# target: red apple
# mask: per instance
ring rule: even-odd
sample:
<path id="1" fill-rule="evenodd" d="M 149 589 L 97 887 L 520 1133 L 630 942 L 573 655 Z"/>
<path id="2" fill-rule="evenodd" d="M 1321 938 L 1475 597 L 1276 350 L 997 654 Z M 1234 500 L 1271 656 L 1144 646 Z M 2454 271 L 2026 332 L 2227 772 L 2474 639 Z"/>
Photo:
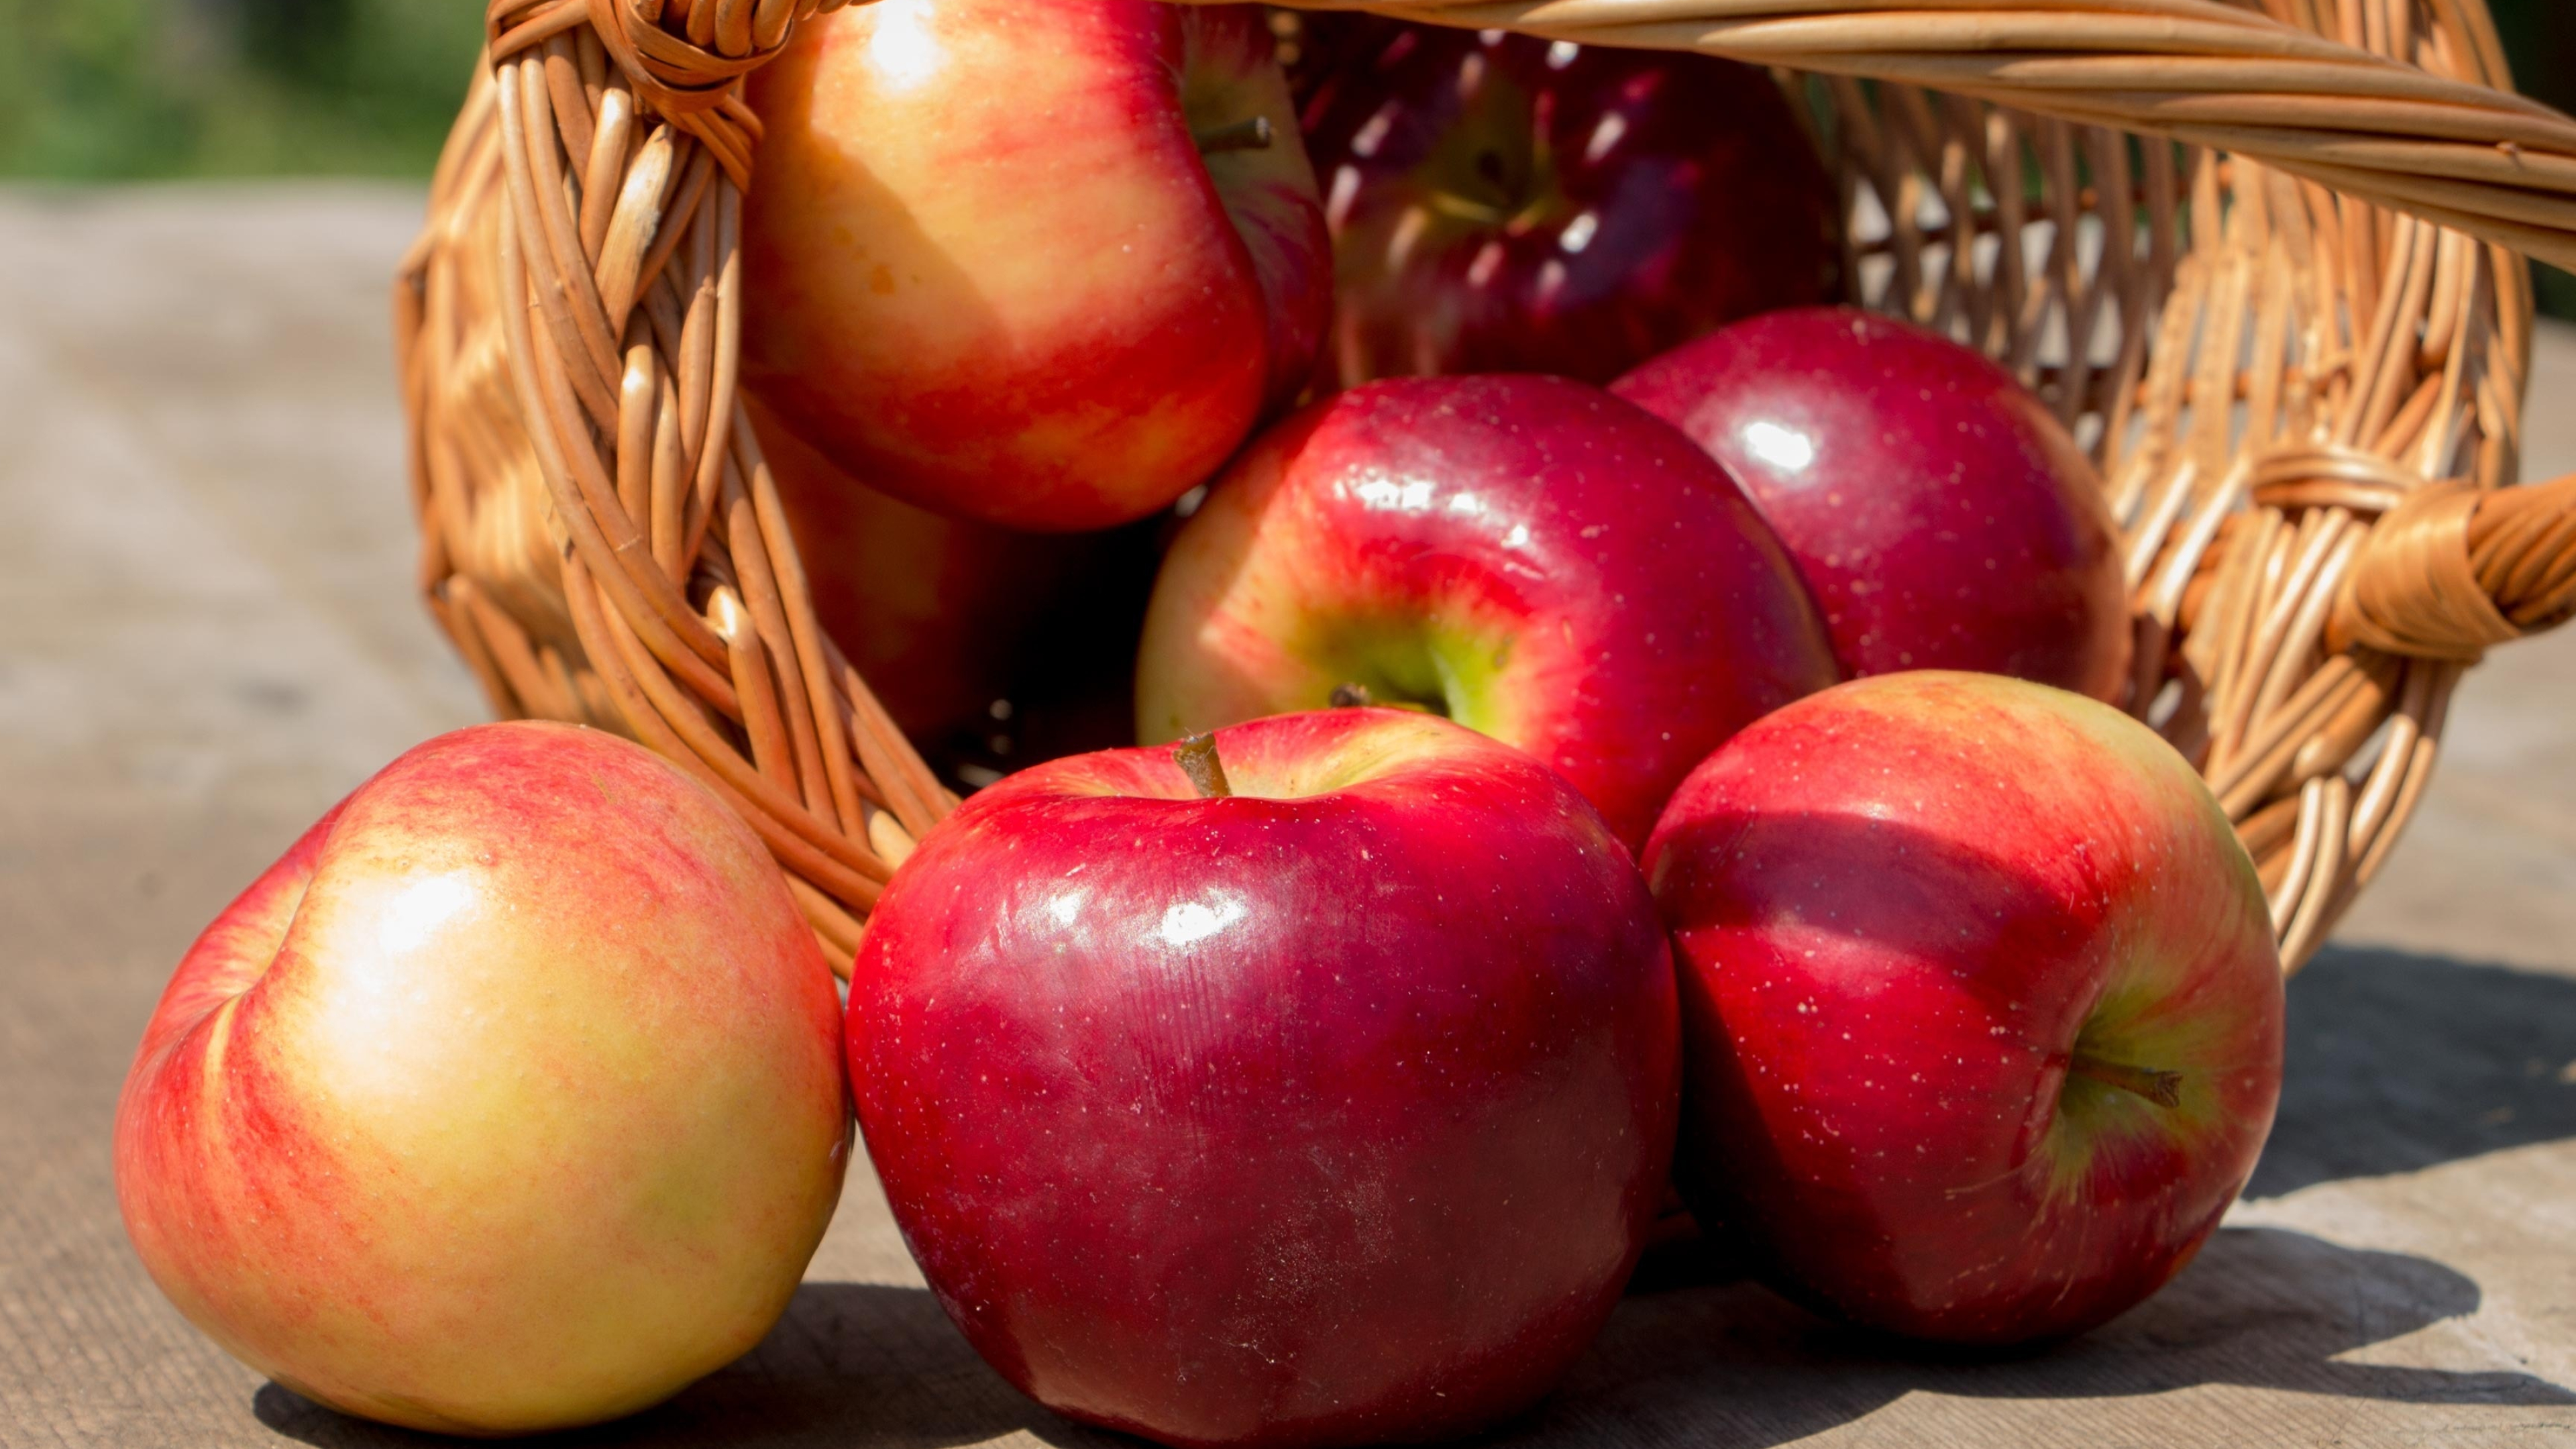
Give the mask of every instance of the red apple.
<path id="1" fill-rule="evenodd" d="M 1741 492 L 1690 441 L 1641 411 L 1577 382 L 1532 375 L 1380 381 L 1341 395 L 1278 426 L 1236 462 L 1174 541 L 1149 608 L 1136 679 L 1140 738 L 1152 742 L 1343 697 L 1428 708 L 1539 756 L 1585 793 L 1633 850 L 1682 775 L 1744 723 L 1836 679 L 1826 637 L 1786 557 Z"/>
<path id="2" fill-rule="evenodd" d="M 2140 723 L 2081 696 L 1989 675 L 1919 672 L 1849 683 L 1790 706 L 1742 732 L 1684 783 L 1647 846 L 1646 869 L 1682 959 L 1687 1093 L 1678 1178 L 1695 1211 L 1745 1232 L 1776 1281 L 1810 1302 L 1877 1329 L 1957 1344 L 2006 1344 L 2078 1333 L 2139 1303 L 2187 1263 L 2248 1179 L 2272 1120 L 2282 1078 L 2283 987 L 2263 890 L 2228 821 L 2187 763 Z"/>
<path id="3" fill-rule="evenodd" d="M 2125 688 L 2132 630 L 2115 529 L 2093 466 L 2052 414 L 2003 370 L 1978 354 L 1909 324 L 1855 309 L 1809 308 L 1754 317 L 1653 360 L 1613 385 L 1613 391 L 1683 428 L 1738 478 L 1780 536 L 1822 608 L 1844 671 L 1855 677 L 1926 667 L 2006 674 L 2116 702 Z"/>
<path id="4" fill-rule="evenodd" d="M 606 1420 L 654 1403 L 749 1349 L 782 1313 L 835 1207 L 850 1142 L 835 992 L 830 973 L 761 843 L 720 800 L 665 761 L 614 736 L 557 724 L 514 723 L 460 730 L 413 749 L 336 807 L 212 924 L 183 960 L 147 1029 L 116 1114 L 118 1196 L 137 1254 L 182 1314 L 240 1359 L 295 1391 L 355 1414 L 445 1433 L 510 1434 Z"/>
<path id="5" fill-rule="evenodd" d="M 1218 732 L 1189 772 L 1169 749 L 1125 749 L 1039 765 L 983 792 L 923 841 L 879 902 L 852 982 L 849 1063 L 864 1134 L 898 1224 L 950 1317 L 1003 1377 L 1062 1415 L 1179 1445 L 1320 1446 L 1447 1438 L 1496 1422 L 1539 1398 L 1593 1337 L 1632 1269 L 1665 1182 L 1679 1067 L 1670 957 L 1642 882 L 1591 806 L 1529 757 L 1419 713 L 1353 709 L 1267 719 Z"/>
<path id="6" fill-rule="evenodd" d="M 1411 24 L 1372 15 L 1301 16 L 1301 114 L 1335 242 L 1337 312 L 1324 370 L 1341 387 L 1387 375 L 1539 370 L 1601 383 L 1682 340 L 1766 308 L 1823 303 L 1838 292 L 1837 192 L 1780 87 L 1763 71 L 1710 57 L 1577 45 L 1508 33 Z"/>
<path id="7" fill-rule="evenodd" d="M 867 487 L 800 439 L 755 398 L 749 408 L 807 573 L 818 619 L 936 770 L 968 787 L 1028 762 L 1130 741 L 1133 649 L 1159 557 L 1158 519 L 1095 535 L 1032 534 L 933 513 Z"/>
<path id="8" fill-rule="evenodd" d="M 1009 0 L 876 0 L 808 23 L 788 52 L 753 75 L 749 96 L 767 128 L 744 216 L 743 374 L 796 429 L 868 485 L 942 513 L 1035 530 L 1094 529 L 1155 513 L 1222 464 L 1265 412 L 1303 387 L 1330 306 L 1329 243 L 1286 89 L 1258 8 L 1175 6 L 1132 0 L 1036 5 Z"/>

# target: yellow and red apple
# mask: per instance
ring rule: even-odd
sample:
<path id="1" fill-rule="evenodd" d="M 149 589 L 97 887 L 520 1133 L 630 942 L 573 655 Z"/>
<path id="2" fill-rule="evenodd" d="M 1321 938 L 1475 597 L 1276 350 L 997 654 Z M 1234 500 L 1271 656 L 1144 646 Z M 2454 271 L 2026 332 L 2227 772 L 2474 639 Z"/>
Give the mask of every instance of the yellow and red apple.
<path id="1" fill-rule="evenodd" d="M 2007 1344 L 2077 1333 L 2140 1303 L 2190 1260 L 2249 1177 L 2272 1120 L 2282 1080 L 2284 991 L 2263 888 L 2225 816 L 2191 767 L 2145 725 L 2080 695 L 1993 675 L 1921 671 L 1855 681 L 1791 705 L 1741 733 L 1686 780 L 1655 830 L 1643 862 L 1680 954 L 1687 1079 L 1677 1178 L 1700 1218 L 1743 1234 L 1775 1283 L 1808 1302 L 1878 1330 L 1965 1344 Z"/>
<path id="2" fill-rule="evenodd" d="M 1538 375 L 1388 379 L 1345 392 L 1276 426 L 1230 467 L 1173 542 L 1149 607 L 1137 672 L 1138 731 L 1151 743 L 1258 716 L 1355 700 L 1428 709 L 1535 754 L 1583 791 L 1632 850 L 1642 843 L 1665 799 L 1691 768 L 1742 725 L 1837 678 L 1826 634 L 1786 555 L 1734 482 L 1686 437 L 1643 411 L 1579 382 Z"/>
<path id="3" fill-rule="evenodd" d="M 1093 530 L 1153 514 L 1215 470 L 1263 417 L 1303 388 L 1332 302 L 1329 242 L 1289 96 L 1258 6 L 1171 6 L 1142 0 L 1027 5 L 1008 0 L 881 0 L 808 23 L 788 52 L 752 77 L 750 99 L 767 127 L 744 217 L 744 375 L 804 437 L 869 485 L 938 512 L 1032 530 Z"/>
<path id="4" fill-rule="evenodd" d="M 656 1402 L 749 1349 L 784 1310 L 837 1202 L 850 1143 L 836 993 L 829 970 L 760 841 L 714 794 L 637 745 L 573 726 L 517 722 L 458 731 L 409 751 L 322 819 L 211 925 L 186 955 L 152 1018 L 119 1102 L 114 1143 L 118 1194 L 132 1242 L 152 1277 L 186 1317 L 242 1361 L 309 1397 L 369 1418 L 456 1434 L 525 1433 L 613 1418 Z"/>

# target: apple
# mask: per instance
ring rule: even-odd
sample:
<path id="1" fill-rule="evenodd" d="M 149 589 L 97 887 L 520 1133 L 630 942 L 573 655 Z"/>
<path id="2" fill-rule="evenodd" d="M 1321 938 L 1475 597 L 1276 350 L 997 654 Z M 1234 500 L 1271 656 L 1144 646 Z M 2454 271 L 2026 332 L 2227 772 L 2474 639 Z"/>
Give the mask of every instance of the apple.
<path id="1" fill-rule="evenodd" d="M 462 729 L 412 749 L 334 808 L 214 922 L 187 953 L 152 1017 L 122 1093 L 114 1133 L 117 1192 L 132 1242 L 153 1279 L 187 1318 L 235 1356 L 292 1390 L 351 1413 L 420 1429 L 480 1435 L 530 1432 L 610 1419 L 650 1405 L 748 1350 L 783 1312 L 837 1202 L 850 1142 L 836 994 L 830 972 L 759 839 L 711 792 L 636 744 L 574 726 L 523 722 Z"/>
<path id="2" fill-rule="evenodd" d="M 1146 599 L 1160 558 L 1158 519 L 1095 535 L 1033 534 L 934 513 L 865 486 L 797 436 L 757 398 L 745 397 L 808 577 L 818 619 L 936 771 L 968 788 L 1022 763 L 1132 742 L 1132 663 Z"/>
<path id="3" fill-rule="evenodd" d="M 1590 805 L 1528 756 L 1421 713 L 1358 708 L 1261 719 L 1178 749 L 1126 748 L 1022 771 L 970 800 L 895 875 L 871 920 L 850 994 L 850 1071 L 863 1133 L 897 1222 L 946 1312 L 998 1373 L 1058 1414 L 1181 1446 L 1322 1446 L 1448 1438 L 1494 1423 L 1538 1399 L 1587 1345 L 1614 1306 L 1656 1211 L 1668 1166 L 1680 1067 L 1670 954 L 1640 877 Z"/>
<path id="4" fill-rule="evenodd" d="M 1313 406 L 1267 433 L 1228 470 L 1173 541 L 1148 609 L 1137 672 L 1138 730 L 1150 743 L 1249 718 L 1354 699 L 1429 709 L 1537 755 L 1583 791 L 1632 850 L 1642 843 L 1665 799 L 1687 771 L 1743 724 L 1837 679 L 1827 638 L 1784 552 L 1734 483 L 1686 438 L 1643 412 L 1582 383 L 1537 374 L 1377 381 Z"/>
<path id="5" fill-rule="evenodd" d="M 879 0 L 809 21 L 786 52 L 751 76 L 749 98 L 766 128 L 743 218 L 743 376 L 800 433 L 866 484 L 938 512 L 1032 530 L 1091 530 L 1151 515 L 1216 469 L 1267 413 L 1303 388 L 1330 308 L 1329 238 L 1267 29 L 1256 6 L 1183 7 L 1136 0 L 1034 5 L 1009 0 Z"/>
<path id="6" fill-rule="evenodd" d="M 1808 1302 L 1875 1329 L 1952 1344 L 1999 1345 L 2070 1336 L 2147 1298 L 2193 1256 L 2248 1179 L 2272 1120 L 2282 1081 L 2284 989 L 2263 890 L 2227 819 L 2187 763 L 2141 723 L 2079 695 L 1996 676 L 1931 670 L 1855 681 L 1798 702 L 1746 729 L 1690 776 L 1661 819 L 1643 861 L 1681 960 L 1687 1085 L 1677 1180 L 1697 1214 L 1743 1234 L 1772 1280 Z"/>
<path id="7" fill-rule="evenodd" d="M 1838 193 L 1782 90 L 1764 71 L 1712 57 L 1555 42 L 1498 30 L 1472 31 L 1349 13 L 1299 17 L 1301 116 L 1335 244 L 1337 306 L 1324 373 L 1341 387 L 1387 375 L 1537 370 L 1603 383 L 1670 346 L 1760 310 L 1826 302 L 1839 293 Z"/>
<path id="8" fill-rule="evenodd" d="M 1854 308 L 1801 308 L 1751 318 L 1650 361 L 1611 389 L 1684 429 L 1735 475 L 1779 534 L 1821 607 L 1844 671 L 1854 677 L 1925 668 L 2000 673 L 2117 702 L 2126 688 L 2132 629 L 2115 528 L 2092 463 L 2049 411 L 2002 369 L 1978 354 L 1913 325 Z"/>

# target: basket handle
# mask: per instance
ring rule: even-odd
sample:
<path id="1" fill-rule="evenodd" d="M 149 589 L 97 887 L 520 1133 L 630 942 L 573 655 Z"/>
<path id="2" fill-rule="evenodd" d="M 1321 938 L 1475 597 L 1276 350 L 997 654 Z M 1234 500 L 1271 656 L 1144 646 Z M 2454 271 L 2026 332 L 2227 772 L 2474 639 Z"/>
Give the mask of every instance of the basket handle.
<path id="1" fill-rule="evenodd" d="M 1899 83 L 1953 92 L 2053 118 L 2175 140 L 2237 155 L 2576 271 L 2576 120 L 2514 92 L 2482 0 L 2435 0 L 2429 41 L 2464 80 L 2421 69 L 2327 36 L 2334 8 L 2317 0 L 2262 0 L 2269 15 L 2210 0 L 1995 0 L 1990 4 L 1901 10 L 1843 0 L 1287 0 L 1298 9 L 1363 9 L 1412 21 L 1472 28 L 1503 27 L 1580 43 L 1698 51 L 1758 65 Z"/>
<path id="2" fill-rule="evenodd" d="M 2339 601 L 2330 646 L 2349 642 L 2416 658 L 2475 662 L 2490 647 L 2564 623 L 2576 609 L 2576 474 L 2544 484 L 2484 491 L 2463 480 L 2416 489 L 2372 527 Z"/>

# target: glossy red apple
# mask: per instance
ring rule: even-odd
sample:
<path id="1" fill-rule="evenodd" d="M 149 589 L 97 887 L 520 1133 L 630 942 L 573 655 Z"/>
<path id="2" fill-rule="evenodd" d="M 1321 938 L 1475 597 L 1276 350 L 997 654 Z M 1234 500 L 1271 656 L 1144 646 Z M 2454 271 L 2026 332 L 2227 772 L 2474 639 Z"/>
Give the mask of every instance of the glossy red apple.
<path id="1" fill-rule="evenodd" d="M 1060 1414 L 1180 1446 L 1328 1446 L 1448 1438 L 1491 1425 L 1542 1396 L 1603 1323 L 1635 1262 L 1667 1172 L 1679 1067 L 1671 960 L 1641 879 L 1588 803 L 1528 756 L 1416 712 L 1353 709 L 1271 718 L 1218 732 L 1195 781 L 1171 749 L 1127 749 L 1043 764 L 985 791 L 925 839 L 878 904 L 852 982 L 849 1055 L 863 1132 L 899 1226 L 948 1314 L 1002 1376 Z"/>
<path id="2" fill-rule="evenodd" d="M 444 1433 L 521 1434 L 609 1419 L 650 1405 L 750 1349 L 783 1312 L 834 1210 L 850 1144 L 836 993 L 830 972 L 760 840 L 716 795 L 645 749 L 598 731 L 527 721 L 458 730 L 407 752 L 333 810 L 220 916 L 186 954 L 147 1028 L 116 1113 L 117 1193 L 137 1255 L 180 1312 L 235 1356 L 295 1391 L 355 1414 Z"/>
<path id="3" fill-rule="evenodd" d="M 1261 11 L 1116 0 L 1034 5 L 1008 0 L 876 0 L 807 23 L 788 52 L 752 75 L 749 98 L 767 127 L 744 214 L 744 376 L 801 433 L 866 484 L 938 512 L 1033 530 L 1095 529 L 1151 515 L 1221 465 L 1265 413 L 1303 388 L 1330 307 L 1329 240 Z"/>
<path id="4" fill-rule="evenodd" d="M 1822 609 L 1844 671 L 1854 677 L 1927 667 L 2006 674 L 2116 702 L 2125 689 L 2132 630 L 2115 530 L 2094 467 L 2051 413 L 2008 374 L 1980 355 L 1907 323 L 1854 309 L 1808 308 L 1757 316 L 1646 363 L 1611 389 L 1682 428 L 1722 462 L 1758 504 L 1792 555 Z"/>
<path id="5" fill-rule="evenodd" d="M 1334 237 L 1338 311 L 1325 361 L 1328 386 L 1393 375 L 1536 370 L 1603 382 L 1676 343 L 1760 310 L 1827 302 L 1838 292 L 1837 192 L 1780 87 L 1763 71 L 1710 57 L 1556 42 L 1495 30 L 1473 31 L 1351 14 L 1300 15 L 1301 115 Z"/>
<path id="6" fill-rule="evenodd" d="M 1138 729 L 1148 743 L 1353 696 L 1430 709 L 1539 756 L 1585 793 L 1633 850 L 1684 773 L 1742 725 L 1837 678 L 1824 632 L 1784 553 L 1732 481 L 1687 439 L 1643 412 L 1578 382 L 1534 375 L 1386 380 L 1346 392 L 1275 427 L 1230 468 L 1173 543 L 1148 612 L 1137 677 Z"/>
<path id="7" fill-rule="evenodd" d="M 1920 671 L 1850 683 L 1794 704 L 1747 729 L 1690 776 L 1659 823 L 1644 863 L 1681 957 L 1688 1080 L 1678 1178 L 1694 1209 L 1745 1234 L 1776 1281 L 1807 1300 L 1873 1328 L 1957 1344 L 2004 1344 L 2076 1334 L 2141 1302 L 2191 1259 L 2252 1173 L 2282 1085 L 2283 989 L 2263 888 L 2227 820 L 2189 765 L 2142 724 L 2081 696 L 1989 675 Z"/>
<path id="8" fill-rule="evenodd" d="M 1160 554 L 1158 519 L 1095 535 L 1032 534 L 933 513 L 867 487 L 809 446 L 753 397 L 750 411 L 807 573 L 818 619 L 936 771 L 964 788 L 1036 760 L 1131 742 L 1133 651 Z"/>

